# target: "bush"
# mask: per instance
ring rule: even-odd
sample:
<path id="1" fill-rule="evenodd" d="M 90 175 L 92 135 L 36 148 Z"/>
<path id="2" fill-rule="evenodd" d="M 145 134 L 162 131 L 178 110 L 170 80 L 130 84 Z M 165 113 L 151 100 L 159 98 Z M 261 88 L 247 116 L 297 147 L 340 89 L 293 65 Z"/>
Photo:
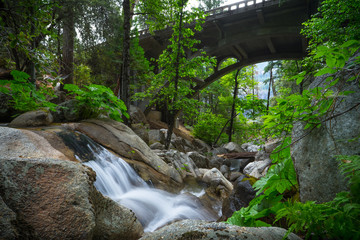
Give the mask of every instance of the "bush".
<path id="1" fill-rule="evenodd" d="M 45 86 L 41 86 L 37 90 L 35 84 L 28 81 L 29 75 L 21 71 L 13 70 L 11 74 L 15 80 L 0 80 L 0 91 L 12 97 L 11 104 L 15 109 L 21 112 L 25 112 L 35 110 L 41 108 L 48 108 L 54 112 L 57 105 L 46 100 L 49 97 L 54 97 L 53 89 Z"/>
<path id="2" fill-rule="evenodd" d="M 193 135 L 196 137 L 201 139 L 210 145 L 211 145 L 215 142 L 227 120 L 220 115 L 214 114 L 209 111 L 206 112 L 200 113 L 200 114 L 197 119 L 197 123 L 193 126 Z M 221 136 L 220 140 L 226 141 L 227 137 L 227 134 L 223 133 Z"/>
<path id="3" fill-rule="evenodd" d="M 109 117 L 113 119 L 118 121 L 122 121 L 121 117 L 124 116 L 127 118 L 129 118 L 126 107 L 123 101 L 117 98 L 110 89 L 104 86 L 93 84 L 80 88 L 76 85 L 72 84 L 66 84 L 64 87 L 65 90 L 69 91 L 69 94 L 76 94 L 75 99 L 77 99 L 82 107 L 86 108 L 88 113 L 85 117 L 90 118 L 99 116 L 101 114 L 109 114 Z"/>

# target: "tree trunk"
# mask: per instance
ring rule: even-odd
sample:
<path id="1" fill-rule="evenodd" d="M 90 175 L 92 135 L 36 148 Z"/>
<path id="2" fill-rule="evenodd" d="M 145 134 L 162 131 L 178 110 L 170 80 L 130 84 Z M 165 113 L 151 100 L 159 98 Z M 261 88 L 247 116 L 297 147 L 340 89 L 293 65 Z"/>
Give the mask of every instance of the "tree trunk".
<path id="1" fill-rule="evenodd" d="M 231 142 L 232 140 L 233 124 L 235 116 L 236 98 L 237 100 L 238 90 L 238 75 L 240 71 L 240 69 L 238 69 L 235 76 L 235 82 L 234 87 L 233 100 L 231 114 L 229 130 L 229 140 L 227 141 Z"/>
<path id="2" fill-rule="evenodd" d="M 63 10 L 65 16 L 63 19 L 63 49 L 62 54 L 61 73 L 62 77 L 64 77 L 63 83 L 60 88 L 63 89 L 63 85 L 66 84 L 73 84 L 73 74 L 74 52 L 74 41 L 75 31 L 74 12 L 73 8 L 70 4 L 66 6 L 65 5 Z"/>
<path id="3" fill-rule="evenodd" d="M 272 68 L 270 68 L 270 74 L 269 85 L 268 90 L 267 103 L 267 107 L 266 105 L 267 112 L 269 111 L 270 97 L 271 87 L 273 84 Z"/>
<path id="4" fill-rule="evenodd" d="M 123 3 L 123 9 L 124 19 L 123 26 L 124 30 L 123 49 L 123 53 L 122 60 L 123 58 L 121 76 L 120 81 L 121 81 L 119 93 L 119 96 L 126 106 L 128 110 L 130 106 L 130 96 L 129 92 L 130 78 L 130 42 L 131 20 L 132 16 L 131 9 L 131 5 L 130 0 L 124 0 Z M 131 120 L 126 118 L 122 120 L 124 120 L 125 124 L 129 125 L 131 121 L 129 121 Z"/>
<path id="5" fill-rule="evenodd" d="M 177 53 L 175 63 L 175 67 L 174 92 L 174 96 L 172 100 L 174 104 L 177 100 L 177 95 L 178 87 L 179 75 L 180 65 L 179 67 L 181 45 L 182 33 L 183 9 L 184 11 L 184 1 L 182 1 L 182 4 L 180 13 L 179 26 L 179 33 L 177 45 Z M 171 135 L 172 135 L 176 120 L 176 116 L 177 117 L 179 113 L 178 109 L 174 109 L 170 110 L 170 118 L 169 125 L 167 133 L 167 137 L 165 143 L 165 149 L 169 149 L 170 147 L 171 139 Z"/>

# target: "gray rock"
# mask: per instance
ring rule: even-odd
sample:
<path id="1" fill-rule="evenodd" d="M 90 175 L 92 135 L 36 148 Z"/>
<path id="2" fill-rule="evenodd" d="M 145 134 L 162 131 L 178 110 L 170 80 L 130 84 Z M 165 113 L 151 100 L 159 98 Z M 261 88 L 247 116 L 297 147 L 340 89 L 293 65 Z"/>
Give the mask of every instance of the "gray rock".
<path id="1" fill-rule="evenodd" d="M 230 174 L 230 169 L 227 165 L 223 165 L 220 167 L 220 171 L 224 176 L 224 177 L 228 179 Z"/>
<path id="2" fill-rule="evenodd" d="M 203 153 L 209 153 L 211 149 L 211 147 L 203 141 L 199 139 L 194 139 L 192 142 L 192 144 L 196 150 L 197 151 Z"/>
<path id="3" fill-rule="evenodd" d="M 160 130 L 158 129 L 150 129 L 148 133 L 149 135 L 149 143 L 150 145 L 156 142 L 161 142 L 160 134 Z"/>
<path id="4" fill-rule="evenodd" d="M 243 169 L 244 174 L 247 174 L 256 178 L 259 178 L 265 176 L 266 173 L 264 171 L 271 163 L 272 162 L 271 159 L 265 159 L 267 160 L 252 162 L 251 162 Z"/>
<path id="5" fill-rule="evenodd" d="M 171 179 L 175 181 L 174 184 L 179 183 L 183 181 L 179 173 L 172 167 L 167 164 L 158 156 L 153 152 L 147 144 L 128 127 L 124 124 L 110 119 L 90 119 L 76 125 L 77 130 L 84 133 L 91 138 L 102 145 L 109 148 L 124 158 L 131 159 L 142 162 L 156 170 L 158 173 L 163 175 L 161 180 L 157 179 L 157 175 L 148 175 L 151 173 L 156 173 L 153 171 L 149 171 L 149 169 L 144 168 L 144 165 L 139 166 L 139 175 L 145 180 L 151 180 L 155 185 L 155 181 L 159 183 L 164 182 L 164 177 L 170 177 L 169 182 L 166 183 L 170 186 Z M 155 177 L 152 179 L 149 177 Z"/>
<path id="6" fill-rule="evenodd" d="M 272 153 L 276 147 L 277 147 L 282 143 L 281 140 L 277 139 L 273 139 L 273 140 L 266 142 L 264 146 L 264 149 L 266 153 Z"/>
<path id="7" fill-rule="evenodd" d="M 360 89 L 358 80 L 347 82 L 346 81 L 350 76 L 346 75 L 348 71 L 344 73 L 336 75 L 344 78 L 333 87 L 335 97 L 337 91 L 353 91 L 355 92 L 347 96 L 340 96 L 336 99 L 334 108 L 327 117 L 337 116 L 322 124 L 320 128 L 316 128 L 310 133 L 308 133 L 309 129 L 303 130 L 305 124 L 298 122 L 294 124 L 292 135 L 292 142 L 298 140 L 291 148 L 291 154 L 296 172 L 298 177 L 300 190 L 300 197 L 301 201 L 311 201 L 324 202 L 332 200 L 338 192 L 346 190 L 346 181 L 340 173 L 338 169 L 338 163 L 335 159 L 334 155 L 360 155 L 359 145 L 360 143 L 359 139 L 350 142 L 347 140 L 357 138 L 360 134 L 360 107 L 358 106 L 350 111 L 348 110 L 360 103 Z M 329 76 L 318 77 L 310 86 L 310 88 L 321 86 L 326 83 L 325 79 Z M 358 72 L 360 67 L 357 65 L 357 70 L 353 71 Z"/>
<path id="8" fill-rule="evenodd" d="M 214 168 L 208 170 L 203 176 L 202 180 L 207 183 L 211 184 L 216 185 L 220 184 L 224 186 L 227 190 L 232 191 L 233 187 L 233 186 L 223 175 L 218 169 Z"/>
<path id="9" fill-rule="evenodd" d="M 243 152 L 245 151 L 242 147 L 237 144 L 233 142 L 230 142 L 223 145 L 223 146 L 227 151 L 227 152 L 231 153 L 236 152 Z"/>
<path id="10" fill-rule="evenodd" d="M 189 158 L 191 158 L 195 164 L 198 168 L 208 168 L 209 166 L 209 159 L 197 152 L 188 152 L 187 154 Z"/>
<path id="11" fill-rule="evenodd" d="M 261 147 L 252 143 L 245 143 L 241 145 L 241 149 L 242 148 L 247 152 L 255 152 L 259 151 L 260 148 Z"/>
<path id="12" fill-rule="evenodd" d="M 16 228 L 13 224 L 16 220 L 16 215 L 6 204 L 3 200 L 1 196 L 0 197 L 0 230 L 1 228 L 0 235 L 0 239 L 17 239 L 18 235 Z"/>
<path id="13" fill-rule="evenodd" d="M 48 111 L 44 110 L 37 110 L 35 111 L 31 111 L 24 113 L 20 115 L 10 122 L 8 126 L 11 127 L 32 127 L 45 126 L 50 124 L 53 122 L 53 118 L 52 114 Z"/>
<path id="14" fill-rule="evenodd" d="M 141 110 L 141 109 L 133 105 L 130 105 L 129 110 L 129 116 L 130 114 L 132 124 L 136 124 L 140 123 L 145 125 L 146 124 L 148 123 L 146 118 L 144 114 Z"/>
<path id="15" fill-rule="evenodd" d="M 239 210 L 244 207 L 247 207 L 252 199 L 256 196 L 256 192 L 251 185 L 248 180 L 244 181 L 242 180 L 246 177 L 243 175 L 238 178 L 237 179 L 234 184 L 234 188 L 231 193 L 229 197 L 224 200 L 222 208 L 222 216 L 221 220 L 225 221 L 228 218 L 232 216 L 234 212 Z"/>
<path id="16" fill-rule="evenodd" d="M 191 240 L 219 240 L 223 239 L 236 240 L 257 240 L 261 239 L 272 240 L 281 240 L 286 233 L 285 229 L 274 227 L 261 227 L 257 228 L 247 227 L 241 227 L 224 223 L 214 222 L 209 222 L 197 220 L 183 220 L 164 227 L 154 232 L 145 234 L 140 240 Z M 290 234 L 288 238 L 290 240 L 302 240 L 294 234 Z"/>
<path id="17" fill-rule="evenodd" d="M 253 160 L 249 158 L 245 158 L 247 159 L 229 159 L 230 163 L 231 163 L 230 170 L 233 171 L 238 172 L 236 171 L 242 172 L 246 165 L 247 165 Z"/>
<path id="18" fill-rule="evenodd" d="M 159 142 L 156 142 L 150 145 L 150 147 L 151 149 L 156 150 L 164 150 L 165 148 L 165 146 Z"/>
<path id="19" fill-rule="evenodd" d="M 145 142 L 148 146 L 149 144 L 149 130 L 148 126 L 141 123 L 136 123 L 138 124 L 131 124 L 131 129 Z"/>
<path id="20" fill-rule="evenodd" d="M 196 165 L 191 158 L 189 158 L 187 154 L 180 152 L 176 150 L 170 150 L 165 153 L 165 161 L 169 163 L 176 168 L 183 178 L 184 178 L 188 175 L 193 176 L 191 177 L 199 178 L 200 174 L 198 169 Z"/>
<path id="21" fill-rule="evenodd" d="M 218 147 L 216 148 L 215 148 L 212 150 L 211 151 L 214 157 L 215 156 L 221 154 L 223 154 L 228 153 L 226 149 L 223 147 Z"/>
<path id="22" fill-rule="evenodd" d="M 94 189 L 93 182 L 95 178 L 89 170 L 80 163 L 55 159 L 19 158 L 0 158 L 0 185 L 4 202 L 16 213 L 16 221 L 12 222 L 12 227 L 16 229 L 21 238 L 26 239 L 92 239 L 97 231 L 101 231 L 101 239 L 105 238 L 112 239 L 119 236 L 126 236 L 130 239 L 137 239 L 142 233 L 142 228 L 135 216 L 130 210 L 120 207 L 110 199 L 106 199 Z M 112 215 L 113 213 L 120 214 L 119 216 Z"/>
<path id="23" fill-rule="evenodd" d="M 255 161 L 263 161 L 270 158 L 270 153 L 266 153 L 268 152 L 261 150 L 257 152 L 255 156 Z"/>

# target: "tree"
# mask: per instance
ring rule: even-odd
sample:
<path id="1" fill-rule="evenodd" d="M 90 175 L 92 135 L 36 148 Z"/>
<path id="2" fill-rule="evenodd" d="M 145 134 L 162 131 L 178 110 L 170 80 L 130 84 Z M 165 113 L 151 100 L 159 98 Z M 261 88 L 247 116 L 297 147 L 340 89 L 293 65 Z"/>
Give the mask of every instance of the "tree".
<path id="1" fill-rule="evenodd" d="M 44 56 L 48 56 L 48 52 L 41 45 L 47 36 L 56 37 L 55 33 L 53 32 L 55 24 L 55 16 L 54 12 L 57 7 L 56 1 L 37 0 L 19 1 L 2 0 L 0 7 L 0 28 L 2 35 L 1 41 L 8 50 L 10 59 L 14 62 L 16 70 L 24 71 L 30 75 L 30 80 L 34 83 L 36 76 L 36 69 L 40 70 L 44 70 L 45 61 Z"/>

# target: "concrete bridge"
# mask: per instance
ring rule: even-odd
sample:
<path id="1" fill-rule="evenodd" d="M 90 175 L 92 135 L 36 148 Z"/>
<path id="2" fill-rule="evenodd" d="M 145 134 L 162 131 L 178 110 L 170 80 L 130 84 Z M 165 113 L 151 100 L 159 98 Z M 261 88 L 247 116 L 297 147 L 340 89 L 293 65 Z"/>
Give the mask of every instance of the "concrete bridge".
<path id="1" fill-rule="evenodd" d="M 301 59 L 306 56 L 307 40 L 299 33 L 302 28 L 302 23 L 308 19 L 317 10 L 318 0 L 243 0 L 243 1 L 208 11 L 208 15 L 203 26 L 203 30 L 195 35 L 195 38 L 201 40 L 201 44 L 200 48 L 204 49 L 208 55 L 216 57 L 218 64 L 228 58 L 237 58 L 239 62 L 220 70 L 216 68 L 214 74 L 209 77 L 198 82 L 194 89 L 197 92 L 221 77 L 239 68 L 256 63 L 273 60 L 296 59 Z M 140 32 L 140 44 L 143 48 L 147 57 L 152 57 L 157 58 L 166 47 L 171 33 L 171 29 L 167 29 L 156 32 L 155 35 L 151 35 L 145 30 Z"/>

